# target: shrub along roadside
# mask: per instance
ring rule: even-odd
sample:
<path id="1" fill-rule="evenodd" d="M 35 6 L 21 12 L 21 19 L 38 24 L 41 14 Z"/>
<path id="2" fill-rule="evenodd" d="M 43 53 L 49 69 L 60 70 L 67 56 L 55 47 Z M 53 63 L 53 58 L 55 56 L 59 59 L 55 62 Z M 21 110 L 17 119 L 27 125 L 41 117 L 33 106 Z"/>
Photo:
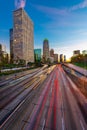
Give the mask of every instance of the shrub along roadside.
<path id="1" fill-rule="evenodd" d="M 77 63 L 79 62 L 75 63 L 72 63 L 75 65 L 81 67 L 85 69 L 87 69 L 87 64 L 83 63 Z"/>

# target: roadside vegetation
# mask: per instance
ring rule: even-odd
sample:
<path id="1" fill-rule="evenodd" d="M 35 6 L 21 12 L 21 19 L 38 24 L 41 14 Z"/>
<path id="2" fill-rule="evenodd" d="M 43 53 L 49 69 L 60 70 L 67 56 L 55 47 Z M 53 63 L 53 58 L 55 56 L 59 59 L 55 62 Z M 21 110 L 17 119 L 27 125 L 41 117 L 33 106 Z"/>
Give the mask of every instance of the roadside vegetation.
<path id="1" fill-rule="evenodd" d="M 0 76 L 8 75 L 18 73 L 20 72 L 29 70 L 33 69 L 44 66 L 40 63 L 35 63 L 37 62 L 33 63 L 29 62 L 27 65 L 27 66 L 24 64 L 0 64 L 0 72 Z M 1 70 L 3 70 L 4 69 L 12 69 L 9 71 L 1 72 Z M 21 69 L 19 70 L 11 70 L 14 68 L 20 68 L 21 66 Z M 22 67 L 27 67 L 25 68 Z"/>
<path id="2" fill-rule="evenodd" d="M 81 53 L 80 55 L 71 57 L 71 63 L 78 66 L 83 68 L 86 69 L 87 69 L 87 53 L 84 57 Z"/>

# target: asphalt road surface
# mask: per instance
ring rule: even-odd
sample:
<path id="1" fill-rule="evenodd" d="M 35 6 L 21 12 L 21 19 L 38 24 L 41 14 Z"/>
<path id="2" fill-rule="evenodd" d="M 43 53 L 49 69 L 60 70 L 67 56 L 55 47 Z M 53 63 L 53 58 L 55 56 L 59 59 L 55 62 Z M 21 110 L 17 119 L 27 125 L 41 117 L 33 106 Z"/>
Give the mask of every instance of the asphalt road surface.
<path id="1" fill-rule="evenodd" d="M 10 85 L 4 87 L 4 89 L 1 89 L 0 98 L 1 103 L 0 106 L 0 129 L 3 130 L 87 130 L 87 100 L 81 93 L 76 86 L 72 81 L 66 74 L 60 64 L 59 66 L 54 66 L 49 68 L 43 69 L 39 71 L 39 70 L 32 76 L 33 75 L 29 75 L 16 85 L 13 83 Z"/>

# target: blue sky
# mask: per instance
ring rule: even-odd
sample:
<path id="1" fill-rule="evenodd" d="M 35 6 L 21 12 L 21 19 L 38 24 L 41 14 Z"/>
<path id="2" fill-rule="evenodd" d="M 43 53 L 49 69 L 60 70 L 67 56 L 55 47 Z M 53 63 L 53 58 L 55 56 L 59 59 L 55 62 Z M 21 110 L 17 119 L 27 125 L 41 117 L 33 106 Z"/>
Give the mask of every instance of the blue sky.
<path id="1" fill-rule="evenodd" d="M 34 24 L 34 47 L 37 48 L 42 48 L 44 38 L 48 38 L 50 46 L 50 48 L 54 48 L 55 52 L 59 54 L 62 53 L 66 54 L 68 59 L 72 54 L 72 52 L 74 49 L 78 49 L 82 50 L 87 49 L 87 0 L 26 0 L 26 2 L 25 9 L 28 14 L 32 20 Z M 15 10 L 15 0 L 0 0 L 0 42 L 6 45 L 8 49 L 6 50 L 9 50 L 9 29 L 13 26 L 12 17 L 12 11 Z"/>

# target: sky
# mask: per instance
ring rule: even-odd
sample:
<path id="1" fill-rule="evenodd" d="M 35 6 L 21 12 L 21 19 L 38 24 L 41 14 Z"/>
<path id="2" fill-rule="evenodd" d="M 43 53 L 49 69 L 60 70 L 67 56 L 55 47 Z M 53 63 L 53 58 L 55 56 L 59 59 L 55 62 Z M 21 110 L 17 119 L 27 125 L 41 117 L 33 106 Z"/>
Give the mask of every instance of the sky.
<path id="1" fill-rule="evenodd" d="M 72 56 L 73 52 L 73 50 L 77 50 L 78 49 L 82 51 L 83 50 L 87 50 L 87 0 L 24 0 L 27 2 L 22 4 L 25 10 L 29 16 L 32 20 L 34 24 L 34 48 L 43 48 L 43 41 L 46 37 L 49 41 L 50 49 L 53 48 L 55 52 L 55 53 L 62 54 L 62 53 L 66 55 L 67 57 L 68 58 Z M 15 0 L 0 0 L 0 43 L 5 44 L 7 48 L 7 51 L 9 51 L 9 29 L 13 27 L 13 12 L 18 6 Z M 16 4 L 16 8 L 15 6 Z"/>

